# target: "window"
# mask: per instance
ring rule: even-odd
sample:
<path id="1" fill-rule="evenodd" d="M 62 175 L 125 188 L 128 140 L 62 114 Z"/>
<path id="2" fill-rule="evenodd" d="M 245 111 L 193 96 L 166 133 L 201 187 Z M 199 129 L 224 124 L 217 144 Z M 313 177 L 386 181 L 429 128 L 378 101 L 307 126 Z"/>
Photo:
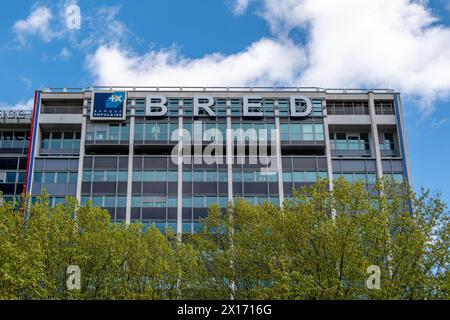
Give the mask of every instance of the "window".
<path id="1" fill-rule="evenodd" d="M 218 181 L 221 182 L 227 182 L 228 180 L 228 173 L 226 172 L 219 172 L 218 175 Z"/>
<path id="2" fill-rule="evenodd" d="M 83 178 L 82 178 L 84 182 L 89 181 L 93 180 L 92 179 L 92 171 L 83 171 Z"/>
<path id="3" fill-rule="evenodd" d="M 286 123 L 280 124 L 280 137 L 281 141 L 324 141 L 324 129 L 323 124 L 295 123 L 292 122 L 288 124 Z"/>
<path id="4" fill-rule="evenodd" d="M 70 172 L 69 175 L 69 183 L 77 183 L 78 175 L 78 173 L 74 172 Z"/>
<path id="5" fill-rule="evenodd" d="M 327 103 L 327 111 L 329 115 L 369 115 L 368 101 L 338 101 L 329 100 Z"/>
<path id="6" fill-rule="evenodd" d="M 188 181 L 192 181 L 192 172 L 184 171 L 183 174 L 183 181 L 190 182 Z"/>
<path id="7" fill-rule="evenodd" d="M 194 171 L 193 176 L 193 181 L 198 182 L 203 182 L 204 180 L 204 172 L 202 171 Z"/>
<path id="8" fill-rule="evenodd" d="M 333 180 L 337 180 L 341 177 L 342 177 L 349 183 L 362 182 L 362 183 L 371 185 L 376 183 L 376 173 L 334 173 L 333 176 Z"/>
<path id="9" fill-rule="evenodd" d="M 42 181 L 42 173 L 40 172 L 35 172 L 34 175 L 34 182 L 40 184 Z"/>
<path id="10" fill-rule="evenodd" d="M 243 181 L 246 182 L 254 182 L 255 180 L 254 176 L 254 172 L 243 172 L 243 179 L 244 177 Z"/>
<path id="11" fill-rule="evenodd" d="M 206 181 L 209 182 L 213 182 L 217 181 L 217 172 L 213 171 L 207 171 L 206 174 Z"/>
<path id="12" fill-rule="evenodd" d="M 93 181 L 98 182 L 104 181 L 105 179 L 104 180 L 105 172 L 103 171 L 94 171 L 94 174 Z"/>
<path id="13" fill-rule="evenodd" d="M 62 133 L 60 132 L 53 132 L 52 135 L 51 141 L 50 145 L 51 149 L 61 149 L 62 135 Z"/>
<path id="14" fill-rule="evenodd" d="M 177 182 L 178 180 L 178 172 L 176 171 L 168 171 L 167 176 L 167 180 L 171 182 Z"/>
<path id="15" fill-rule="evenodd" d="M 375 113 L 378 115 L 395 115 L 394 106 L 394 102 L 391 100 L 376 100 L 375 103 Z"/>
<path id="16" fill-rule="evenodd" d="M 120 128 L 119 124 L 109 124 L 108 140 L 119 140 L 120 134 Z"/>
<path id="17" fill-rule="evenodd" d="M 63 172 L 58 172 L 57 174 L 57 178 L 56 183 L 61 184 L 66 184 L 67 182 L 67 173 Z"/>
<path id="18" fill-rule="evenodd" d="M 330 141 L 332 150 L 353 151 L 369 151 L 370 149 L 369 141 L 369 137 L 368 133 L 341 133 L 337 132 L 337 133 L 330 132 Z"/>
<path id="19" fill-rule="evenodd" d="M 44 175 L 44 183 L 49 184 L 55 183 L 55 181 L 56 173 L 54 172 L 45 172 Z"/>
<path id="20" fill-rule="evenodd" d="M 392 133 L 384 133 L 383 136 L 383 141 L 380 145 L 380 149 L 382 150 L 391 151 L 395 150 L 394 138 L 394 134 Z"/>

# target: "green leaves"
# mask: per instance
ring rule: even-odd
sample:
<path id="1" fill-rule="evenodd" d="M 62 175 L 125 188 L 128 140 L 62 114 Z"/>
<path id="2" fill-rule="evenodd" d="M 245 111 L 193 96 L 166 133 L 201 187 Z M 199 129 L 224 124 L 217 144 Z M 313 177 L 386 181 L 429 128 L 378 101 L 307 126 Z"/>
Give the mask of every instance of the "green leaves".
<path id="1" fill-rule="evenodd" d="M 232 297 L 238 299 L 450 299 L 450 219 L 446 208 L 439 198 L 424 190 L 416 197 L 407 188 L 384 181 L 378 183 L 376 189 L 367 192 L 362 184 L 349 184 L 339 179 L 331 192 L 326 181 L 321 181 L 310 187 L 295 191 L 294 197 L 281 209 L 268 202 L 263 205 L 252 205 L 240 199 L 225 211 L 216 206 L 210 207 L 208 217 L 203 220 L 203 229 L 195 235 L 186 235 L 181 243 L 174 234 L 163 235 L 156 227 L 145 228 L 139 224 L 111 224 L 107 211 L 89 205 L 78 207 L 75 199 L 70 198 L 54 208 L 49 207 L 45 195 L 35 203 L 26 208 L 28 219 L 23 225 L 23 210 L 5 202 L 0 207 L 0 299 L 228 299 Z M 70 276 L 66 269 L 71 265 L 79 266 L 81 273 L 81 290 L 68 290 L 66 283 Z M 380 289 L 368 289 L 365 282 L 371 274 L 367 273 L 368 266 L 377 266 L 381 272 Z"/>

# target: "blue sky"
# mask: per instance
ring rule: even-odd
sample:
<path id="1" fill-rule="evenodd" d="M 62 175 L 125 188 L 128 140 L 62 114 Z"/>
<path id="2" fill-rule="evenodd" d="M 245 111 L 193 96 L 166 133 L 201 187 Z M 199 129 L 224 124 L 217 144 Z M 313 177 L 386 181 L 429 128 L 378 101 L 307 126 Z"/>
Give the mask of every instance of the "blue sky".
<path id="1" fill-rule="evenodd" d="M 0 106 L 29 106 L 33 90 L 48 87 L 86 87 L 97 84 L 162 85 L 280 85 L 334 87 L 388 87 L 401 91 L 404 106 L 407 137 L 413 182 L 416 188 L 423 187 L 442 192 L 444 201 L 450 204 L 450 174 L 448 170 L 450 126 L 449 96 L 450 90 L 450 6 L 448 0 L 343 0 L 339 1 L 327 0 L 158 0 L 147 1 L 135 0 L 76 1 L 16 0 L 3 4 L 5 14 L 0 21 Z M 65 7 L 77 4 L 81 10 L 81 30 L 71 30 L 66 27 Z"/>

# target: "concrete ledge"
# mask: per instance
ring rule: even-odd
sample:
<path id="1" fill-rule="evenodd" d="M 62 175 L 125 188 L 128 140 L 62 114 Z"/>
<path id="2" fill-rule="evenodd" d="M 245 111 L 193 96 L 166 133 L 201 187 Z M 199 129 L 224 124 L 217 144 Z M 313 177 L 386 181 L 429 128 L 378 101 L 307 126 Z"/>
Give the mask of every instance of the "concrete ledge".
<path id="1" fill-rule="evenodd" d="M 371 125 L 371 122 L 370 115 L 328 115 L 327 117 L 329 126 L 330 125 L 339 125 L 343 124 L 354 125 Z"/>
<path id="2" fill-rule="evenodd" d="M 83 115 L 81 114 L 41 114 L 39 117 L 39 123 L 42 124 L 81 124 L 82 122 Z"/>

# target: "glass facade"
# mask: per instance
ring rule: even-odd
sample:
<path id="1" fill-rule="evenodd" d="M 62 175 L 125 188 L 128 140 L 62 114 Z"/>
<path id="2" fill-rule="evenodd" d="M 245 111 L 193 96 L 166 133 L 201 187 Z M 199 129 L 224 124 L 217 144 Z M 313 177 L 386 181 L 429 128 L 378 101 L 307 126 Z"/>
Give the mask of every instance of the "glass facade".
<path id="1" fill-rule="evenodd" d="M 91 103 L 90 94 L 81 93 L 75 98 L 52 100 L 52 93 L 43 94 L 44 113 L 61 114 L 62 121 L 55 123 L 39 123 L 30 185 L 28 189 L 34 200 L 44 192 L 48 194 L 51 206 L 63 202 L 66 196 L 77 196 L 82 204 L 88 203 L 105 208 L 110 213 L 112 222 L 141 222 L 146 226 L 153 224 L 164 231 L 168 228 L 185 233 L 194 232 L 199 226 L 199 220 L 207 215 L 208 207 L 215 204 L 224 211 L 230 202 L 242 199 L 257 204 L 272 203 L 280 206 L 284 199 L 292 196 L 293 190 L 310 185 L 320 179 L 344 179 L 352 183 L 360 181 L 368 188 L 372 188 L 380 171 L 398 183 L 407 180 L 398 129 L 390 117 L 378 117 L 378 127 L 374 129 L 371 122 L 369 100 L 343 92 L 328 99 L 328 93 L 319 91 L 314 92 L 251 90 L 230 91 L 225 88 L 214 92 L 169 91 L 129 91 L 126 103 L 126 121 L 90 120 Z M 16 199 L 22 193 L 26 175 L 31 118 L 21 127 L 0 124 L 0 191 L 6 200 Z M 385 93 L 380 100 L 375 93 L 375 115 L 386 116 L 395 115 L 394 95 L 387 101 Z M 146 113 L 161 111 L 154 96 L 165 96 L 167 112 L 164 116 L 151 116 Z M 300 118 L 291 112 L 306 112 L 308 104 L 301 95 L 310 97 L 311 113 Z M 267 147 L 256 157 L 250 154 L 254 145 Z M 204 106 L 211 101 L 212 116 Z M 378 134 L 378 143 L 375 147 L 373 134 Z M 79 109 L 83 104 L 85 109 L 82 116 Z M 183 145 L 182 151 L 177 150 L 178 143 Z M 178 129 L 182 129 L 180 142 Z M 227 137 L 227 130 L 231 130 L 231 136 Z"/>

